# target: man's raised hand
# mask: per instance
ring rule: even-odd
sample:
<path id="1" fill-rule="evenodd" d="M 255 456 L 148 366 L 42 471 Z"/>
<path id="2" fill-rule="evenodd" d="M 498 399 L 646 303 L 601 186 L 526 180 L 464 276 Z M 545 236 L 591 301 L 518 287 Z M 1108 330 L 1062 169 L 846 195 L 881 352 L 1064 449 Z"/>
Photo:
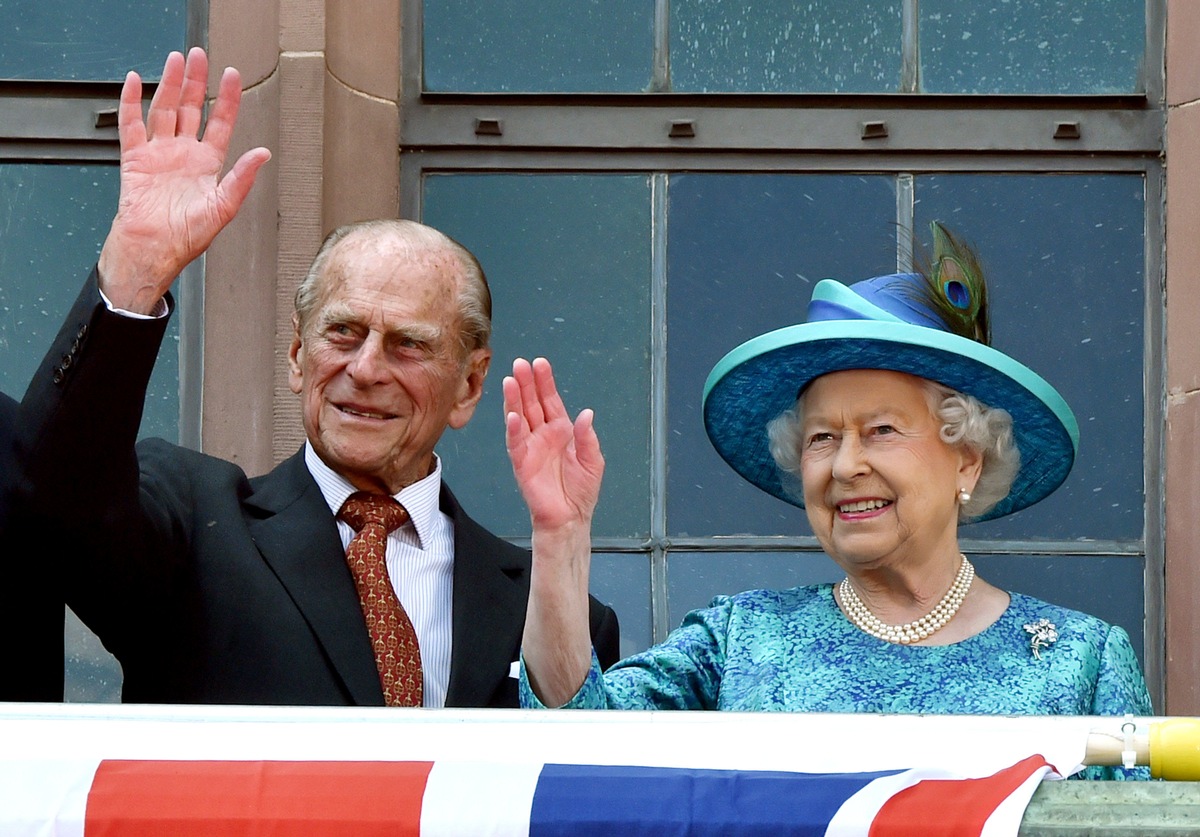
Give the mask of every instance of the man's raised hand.
<path id="1" fill-rule="evenodd" d="M 179 272 L 206 249 L 223 227 L 233 219 L 248 194 L 262 165 L 271 158 L 268 149 L 258 147 L 244 153 L 223 177 L 222 173 L 240 102 L 241 84 L 237 70 L 226 69 L 202 136 L 200 130 L 207 86 L 208 62 L 204 50 L 194 47 L 186 57 L 175 51 L 168 56 L 160 82 L 143 122 L 140 76 L 129 72 L 122 88 L 118 119 L 121 154 L 120 196 L 117 213 L 101 253 L 99 267 L 102 289 L 116 307 L 141 313 L 151 312 Z"/>

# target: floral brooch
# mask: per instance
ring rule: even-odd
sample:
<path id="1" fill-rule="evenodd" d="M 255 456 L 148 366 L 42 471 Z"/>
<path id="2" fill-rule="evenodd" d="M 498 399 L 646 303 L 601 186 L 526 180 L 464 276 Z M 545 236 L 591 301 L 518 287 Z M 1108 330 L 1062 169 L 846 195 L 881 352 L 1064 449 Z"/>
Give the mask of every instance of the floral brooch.
<path id="1" fill-rule="evenodd" d="M 1048 619 L 1044 617 L 1036 621 L 1024 625 L 1024 630 L 1031 635 L 1030 643 L 1033 657 L 1040 661 L 1040 651 L 1056 641 L 1058 637 L 1056 626 Z"/>

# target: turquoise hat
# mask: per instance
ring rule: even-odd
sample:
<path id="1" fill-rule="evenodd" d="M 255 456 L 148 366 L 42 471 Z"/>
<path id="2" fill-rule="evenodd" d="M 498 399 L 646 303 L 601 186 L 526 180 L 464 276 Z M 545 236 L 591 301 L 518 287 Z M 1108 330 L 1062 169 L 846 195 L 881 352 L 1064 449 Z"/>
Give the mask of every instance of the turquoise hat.
<path id="1" fill-rule="evenodd" d="M 805 322 L 760 335 L 731 350 L 711 371 L 704 387 L 703 414 L 706 430 L 716 450 L 737 473 L 771 495 L 803 508 L 803 499 L 785 488 L 780 470 L 770 453 L 766 424 L 794 405 L 801 391 L 817 377 L 837 370 L 878 369 L 903 372 L 935 381 L 1010 413 L 1021 462 L 1009 495 L 976 520 L 994 519 L 1032 505 L 1055 490 L 1067 477 L 1078 451 L 1078 426 L 1072 411 L 1058 392 L 1037 373 L 980 340 L 954 333 L 928 299 L 929 283 L 923 275 L 903 273 L 873 278 L 848 286 L 828 278 L 816 284 Z M 943 287 L 951 309 L 968 307 L 971 285 L 948 280 Z M 987 339 L 986 319 L 980 337 Z"/>

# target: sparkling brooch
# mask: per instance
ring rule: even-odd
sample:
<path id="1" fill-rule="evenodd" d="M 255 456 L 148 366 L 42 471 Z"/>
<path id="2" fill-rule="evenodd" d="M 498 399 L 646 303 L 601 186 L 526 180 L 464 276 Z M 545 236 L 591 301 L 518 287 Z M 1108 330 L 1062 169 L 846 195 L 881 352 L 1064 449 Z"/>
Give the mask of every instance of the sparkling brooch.
<path id="1" fill-rule="evenodd" d="M 1040 660 L 1040 650 L 1056 641 L 1058 637 L 1056 626 L 1048 619 L 1043 617 L 1035 622 L 1025 624 L 1024 628 L 1031 636 L 1031 649 L 1035 659 Z"/>

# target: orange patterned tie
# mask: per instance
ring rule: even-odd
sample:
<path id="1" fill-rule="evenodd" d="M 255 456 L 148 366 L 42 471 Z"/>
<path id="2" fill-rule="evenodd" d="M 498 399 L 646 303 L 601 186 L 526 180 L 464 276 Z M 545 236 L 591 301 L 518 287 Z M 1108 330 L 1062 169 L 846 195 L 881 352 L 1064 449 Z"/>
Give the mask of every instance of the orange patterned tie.
<path id="1" fill-rule="evenodd" d="M 390 706 L 422 706 L 423 679 L 419 647 L 413 625 L 396 596 L 388 576 L 385 559 L 387 535 L 410 520 L 407 511 L 390 496 L 357 492 L 347 499 L 338 515 L 357 532 L 347 548 L 347 561 L 353 576 L 372 643 L 386 704 Z"/>

